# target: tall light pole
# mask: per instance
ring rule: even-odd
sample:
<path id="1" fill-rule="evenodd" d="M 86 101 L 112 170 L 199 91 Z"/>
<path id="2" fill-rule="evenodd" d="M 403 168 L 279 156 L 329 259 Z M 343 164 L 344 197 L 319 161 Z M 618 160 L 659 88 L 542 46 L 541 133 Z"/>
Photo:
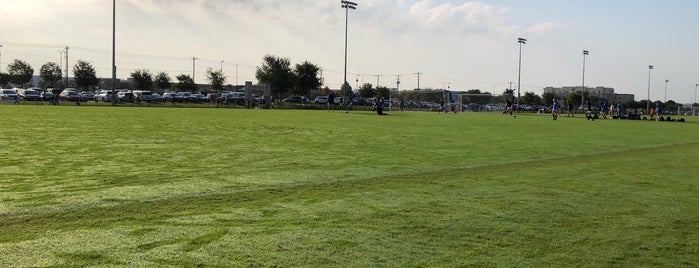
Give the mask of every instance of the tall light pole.
<path id="1" fill-rule="evenodd" d="M 665 89 L 664 98 L 664 102 L 667 102 L 667 86 L 669 81 L 667 78 L 665 81 Z"/>
<path id="2" fill-rule="evenodd" d="M 226 61 L 222 60 L 220 62 L 220 72 L 223 73 L 223 63 Z"/>
<path id="3" fill-rule="evenodd" d="M 522 48 L 522 46 L 524 43 L 525 45 L 527 40 L 523 38 L 518 38 L 519 48 L 519 60 L 518 79 L 518 92 L 517 105 L 517 109 L 519 112 L 520 104 L 520 100 L 521 94 L 520 96 L 521 80 L 521 64 L 522 52 L 521 54 Z"/>
<path id="4" fill-rule="evenodd" d="M 66 71 L 65 78 L 64 89 L 68 87 L 69 75 L 69 60 L 68 62 L 69 55 L 68 57 L 69 48 L 67 45 L 65 48 L 65 73 Z"/>
<path id="5" fill-rule="evenodd" d="M 583 50 L 583 65 L 582 84 L 581 105 L 583 105 L 585 104 L 584 100 L 585 98 L 584 94 L 586 90 L 585 87 L 585 59 L 588 54 L 589 56 L 589 51 L 587 50 Z"/>
<path id="6" fill-rule="evenodd" d="M 239 64 L 235 64 L 236 68 L 236 87 L 238 84 L 238 70 Z"/>
<path id="7" fill-rule="evenodd" d="M 342 0 L 341 3 L 341 7 L 345 9 L 346 9 L 346 16 L 345 39 L 344 62 L 344 72 L 343 93 L 345 98 L 349 97 L 348 96 L 347 92 L 348 88 L 347 75 L 347 51 L 348 37 L 347 39 L 348 33 L 348 13 L 349 9 L 356 9 L 357 3 L 349 1 Z M 346 109 L 346 112 L 350 111 L 349 110 L 349 105 L 345 105 Z"/>
<path id="8" fill-rule="evenodd" d="M 695 105 L 693 104 L 697 103 L 697 87 L 699 87 L 699 84 L 695 84 L 695 88 L 694 97 L 692 105 L 692 114 L 694 117 L 695 113 L 694 114 L 695 107 L 694 109 Z"/>
<path id="9" fill-rule="evenodd" d="M 59 54 L 59 68 L 61 71 L 62 73 L 63 59 L 63 50 L 58 50 Z M 61 82 L 59 89 L 63 89 L 63 80 L 61 76 L 60 84 Z"/>
<path id="10" fill-rule="evenodd" d="M 192 57 L 192 62 L 193 60 L 192 67 L 192 80 L 196 86 L 195 77 L 195 63 L 198 58 L 196 57 Z"/>
<path id="11" fill-rule="evenodd" d="M 0 45 L 0 68 L 2 66 L 1 61 L 1 48 L 4 46 Z"/>
<path id="12" fill-rule="evenodd" d="M 116 106 L 117 105 L 116 92 L 115 85 L 116 75 L 115 54 L 115 1 L 117 0 L 113 0 L 113 27 L 112 54 L 112 74 L 111 87 L 112 91 L 111 98 L 112 106 Z"/>
<path id="13" fill-rule="evenodd" d="M 646 111 L 649 111 L 650 109 L 650 92 L 651 74 L 651 70 L 655 68 L 654 67 L 653 65 L 649 65 L 648 68 L 649 68 L 648 83 L 647 100 L 647 107 Z"/>

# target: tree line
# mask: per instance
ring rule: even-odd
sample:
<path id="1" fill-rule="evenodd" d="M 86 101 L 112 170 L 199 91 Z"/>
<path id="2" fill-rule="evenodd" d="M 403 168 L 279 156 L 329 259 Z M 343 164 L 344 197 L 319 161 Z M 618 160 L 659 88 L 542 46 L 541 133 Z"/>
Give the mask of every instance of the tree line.
<path id="1" fill-rule="evenodd" d="M 264 55 L 261 67 L 257 67 L 256 76 L 259 83 L 266 83 L 270 84 L 274 95 L 278 96 L 290 94 L 309 95 L 310 90 L 319 88 L 323 82 L 317 77 L 321 67 L 307 61 L 297 65 L 292 69 L 289 58 L 278 57 L 271 55 Z M 134 71 L 129 75 L 132 80 L 130 87 L 135 90 L 164 90 L 173 89 L 179 91 L 197 92 L 199 88 L 190 75 L 181 74 L 174 77 L 177 81 L 173 84 L 171 77 L 165 72 L 154 73 L 147 69 L 143 68 Z M 17 59 L 8 65 L 6 73 L 0 72 L 0 86 L 6 86 L 10 84 L 20 87 L 31 86 L 30 82 L 35 71 L 27 62 Z M 70 85 L 64 85 L 68 87 L 73 87 L 83 90 L 92 90 L 99 86 L 99 82 L 94 66 L 90 63 L 79 59 L 73 66 L 73 78 Z M 42 80 L 39 87 L 46 88 L 62 88 L 63 70 L 56 62 L 48 62 L 40 68 L 39 74 Z M 210 67 L 207 71 L 207 78 L 211 90 L 218 92 L 223 91 L 227 78 L 221 70 L 214 70 Z"/>

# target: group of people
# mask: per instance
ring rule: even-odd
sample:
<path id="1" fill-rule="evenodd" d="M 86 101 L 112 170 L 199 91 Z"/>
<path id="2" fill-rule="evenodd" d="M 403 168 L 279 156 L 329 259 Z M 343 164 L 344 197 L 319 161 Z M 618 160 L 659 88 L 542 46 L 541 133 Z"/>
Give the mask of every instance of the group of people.
<path id="1" fill-rule="evenodd" d="M 640 119 L 638 113 L 627 115 L 625 108 L 621 102 L 618 102 L 616 106 L 612 103 L 609 107 L 605 101 L 600 105 L 598 114 L 594 113 L 592 105 L 590 101 L 586 100 L 584 105 L 585 111 L 585 116 L 587 120 L 591 120 L 593 121 L 600 118 L 606 119 L 610 117 L 614 119 L 622 119 L 626 117 L 631 118 L 632 115 L 636 115 L 636 119 Z M 662 114 L 662 103 L 656 101 L 655 106 L 650 108 L 650 120 L 654 120 L 656 121 L 661 120 L 659 115 Z M 560 105 L 555 97 L 552 101 L 552 119 L 557 121 L 560 111 Z M 569 102 L 567 109 L 567 117 L 574 117 L 575 108 L 573 104 Z"/>

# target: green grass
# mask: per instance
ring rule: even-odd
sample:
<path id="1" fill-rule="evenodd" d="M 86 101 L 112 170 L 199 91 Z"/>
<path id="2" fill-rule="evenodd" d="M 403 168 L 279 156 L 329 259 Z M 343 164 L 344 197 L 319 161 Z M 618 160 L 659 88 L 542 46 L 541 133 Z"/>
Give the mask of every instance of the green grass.
<path id="1" fill-rule="evenodd" d="M 514 118 L 497 114 L 444 114 L 416 112 L 392 112 L 383 118 L 367 112 L 292 110 L 203 109 L 0 105 L 0 266 L 283 266 L 336 267 L 399 266 L 436 267 L 471 266 L 587 267 L 612 266 L 699 266 L 699 140 L 699 120 L 692 118 L 686 123 L 604 120 L 592 122 L 579 118 L 551 120 L 549 116 L 523 115 Z"/>

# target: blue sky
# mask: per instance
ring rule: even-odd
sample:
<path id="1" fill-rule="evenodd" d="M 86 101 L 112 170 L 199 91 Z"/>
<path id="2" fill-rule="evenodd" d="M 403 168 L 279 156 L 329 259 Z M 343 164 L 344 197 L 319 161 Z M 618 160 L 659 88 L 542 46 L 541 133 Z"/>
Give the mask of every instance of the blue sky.
<path id="1" fill-rule="evenodd" d="M 585 85 L 614 87 L 617 92 L 636 94 L 636 100 L 646 99 L 648 84 L 648 65 L 656 66 L 651 75 L 651 100 L 665 99 L 665 79 L 669 80 L 667 98 L 682 102 L 691 102 L 699 79 L 699 37 L 695 28 L 699 23 L 699 1 L 504 1 L 377 0 L 358 1 L 359 7 L 349 13 L 348 80 L 352 86 L 362 82 L 394 87 L 399 74 L 401 90 L 417 88 L 417 72 L 421 73 L 420 88 L 480 89 L 498 94 L 517 81 L 518 37 L 528 38 L 528 43 L 522 47 L 522 90 L 540 94 L 545 86 L 578 86 L 582 84 L 582 50 L 587 49 Z M 117 0 L 117 65 L 119 77 L 126 78 L 134 69 L 144 68 L 156 72 L 165 71 L 172 75 L 192 73 L 192 57 L 197 57 L 195 76 L 198 83 L 205 83 L 205 69 L 223 67 L 229 83 L 255 81 L 254 72 L 265 54 L 290 58 L 293 64 L 307 60 L 322 67 L 327 87 L 338 88 L 342 84 L 345 14 L 338 1 L 218 0 Z M 0 0 L 0 68 L 4 71 L 7 63 L 14 59 L 26 60 L 37 70 L 47 61 L 59 62 L 59 47 L 69 46 L 71 66 L 77 58 L 90 62 L 96 67 L 99 76 L 108 77 L 111 63 L 111 0 Z"/>

